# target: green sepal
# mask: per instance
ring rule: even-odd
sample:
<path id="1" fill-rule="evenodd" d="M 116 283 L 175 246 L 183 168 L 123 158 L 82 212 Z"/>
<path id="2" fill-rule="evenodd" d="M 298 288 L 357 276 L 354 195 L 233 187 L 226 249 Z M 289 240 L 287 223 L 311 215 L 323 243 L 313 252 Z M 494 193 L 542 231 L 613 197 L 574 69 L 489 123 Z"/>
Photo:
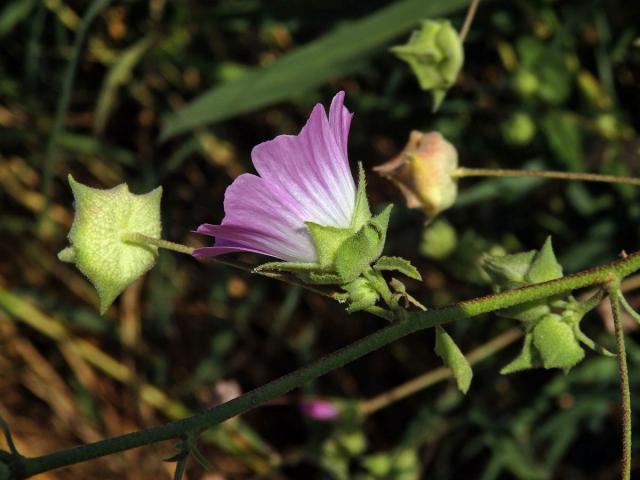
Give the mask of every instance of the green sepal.
<path id="1" fill-rule="evenodd" d="M 357 231 L 369 222 L 372 216 L 369 205 L 366 193 L 366 177 L 364 168 L 361 162 L 358 162 L 358 182 L 354 212 L 351 224 L 352 231 Z"/>
<path id="2" fill-rule="evenodd" d="M 542 366 L 542 361 L 538 352 L 533 345 L 533 334 L 527 333 L 524 338 L 523 346 L 517 357 L 504 367 L 501 369 L 500 373 L 504 375 L 530 369 L 538 368 Z"/>
<path id="3" fill-rule="evenodd" d="M 543 365 L 547 369 L 556 368 L 560 368 L 567 372 L 584 358 L 584 351 L 580 346 L 576 338 L 572 327 L 563 321 L 559 315 L 553 314 L 549 314 L 540 320 L 533 329 L 533 342 L 540 355 Z"/>
<path id="4" fill-rule="evenodd" d="M 485 256 L 482 261 L 482 267 L 492 280 L 496 291 L 502 291 L 556 279 L 562 277 L 562 268 L 554 254 L 550 237 L 548 237 L 543 246 L 539 251 L 534 250 L 515 254 L 498 256 Z M 528 323 L 536 321 L 552 311 L 550 304 L 567 296 L 555 297 L 525 303 L 498 311 L 498 315 Z"/>
<path id="5" fill-rule="evenodd" d="M 481 265 L 484 271 L 488 274 L 495 286 L 497 291 L 501 291 L 505 289 L 516 288 L 524 283 L 526 275 L 536 255 L 536 250 L 507 255 L 485 255 L 481 261 Z"/>
<path id="6" fill-rule="evenodd" d="M 466 394 L 470 386 L 473 375 L 471 367 L 466 358 L 454 341 L 440 325 L 435 327 L 436 336 L 435 353 L 442 359 L 444 364 L 451 369 L 459 390 Z"/>
<path id="7" fill-rule="evenodd" d="M 334 266 L 337 273 L 345 284 L 360 276 L 381 254 L 386 240 L 386 232 L 388 225 L 392 205 L 388 205 L 381 213 L 370 219 L 368 223 L 342 243 L 336 252 L 334 262 Z"/>
<path id="8" fill-rule="evenodd" d="M 539 283 L 561 278 L 563 275 L 563 271 L 562 267 L 557 260 L 552 247 L 551 237 L 547 237 L 545 242 L 541 249 L 537 252 L 525 277 L 526 283 Z"/>
<path id="9" fill-rule="evenodd" d="M 374 270 L 381 271 L 396 271 L 403 274 L 408 277 L 419 281 L 423 279 L 418 270 L 406 259 L 398 257 L 381 256 L 373 266 Z"/>
<path id="10" fill-rule="evenodd" d="M 311 222 L 305 222 L 311 234 L 318 257 L 318 263 L 321 268 L 326 268 L 331 266 L 335 259 L 336 252 L 345 241 L 353 235 L 354 231 L 350 228 L 341 228 L 328 226 L 324 226 Z"/>
<path id="11" fill-rule="evenodd" d="M 100 312 L 104 313 L 122 291 L 135 280 L 154 266 L 157 256 L 157 247 L 132 243 L 122 240 L 123 233 L 138 233 L 153 238 L 161 238 L 160 204 L 162 192 L 161 186 L 144 195 L 132 194 L 125 183 L 110 189 L 98 189 L 89 187 L 75 181 L 70 174 L 68 178 L 75 202 L 75 216 L 68 238 L 71 245 L 60 252 L 59 257 L 62 261 L 73 262 L 95 287 L 100 298 Z"/>

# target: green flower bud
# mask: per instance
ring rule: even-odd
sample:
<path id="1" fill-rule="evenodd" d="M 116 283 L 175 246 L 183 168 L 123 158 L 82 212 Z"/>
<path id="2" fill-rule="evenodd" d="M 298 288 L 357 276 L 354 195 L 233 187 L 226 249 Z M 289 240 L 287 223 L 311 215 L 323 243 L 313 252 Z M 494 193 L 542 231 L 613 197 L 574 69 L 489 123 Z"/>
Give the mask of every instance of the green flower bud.
<path id="1" fill-rule="evenodd" d="M 457 233 L 453 226 L 445 220 L 441 219 L 424 226 L 419 249 L 420 254 L 428 258 L 439 260 L 446 258 L 455 251 L 457 244 Z"/>
<path id="2" fill-rule="evenodd" d="M 438 109 L 447 91 L 455 82 L 464 61 L 464 51 L 462 47 L 462 42 L 457 32 L 447 20 L 425 20 L 419 30 L 414 31 L 406 44 L 391 49 L 398 57 L 408 63 L 423 90 L 432 91 L 434 99 L 433 112 Z"/>
<path id="3" fill-rule="evenodd" d="M 87 277 L 97 290 L 100 300 L 100 310 L 103 314 L 122 291 L 135 280 L 154 266 L 157 256 L 157 247 L 131 243 L 126 240 L 127 234 L 138 233 L 154 238 L 161 238 L 160 204 L 162 192 L 161 186 L 144 195 L 131 194 L 126 184 L 121 184 L 111 189 L 99 189 L 88 187 L 76 181 L 69 174 L 69 181 L 75 201 L 75 216 L 68 238 L 71 245 L 62 250 L 58 255 L 60 260 L 73 263 Z"/>
<path id="4" fill-rule="evenodd" d="M 373 168 L 380 174 L 394 183 L 404 195 L 408 208 L 422 208 L 429 220 L 448 208 L 455 202 L 457 195 L 457 182 L 453 175 L 458 166 L 458 156 L 455 147 L 438 132 L 424 133 L 412 130 L 408 143 L 400 154 L 388 162 Z"/>
<path id="5" fill-rule="evenodd" d="M 360 277 L 342 287 L 349 295 L 349 305 L 347 309 L 349 313 L 364 310 L 374 305 L 379 300 L 379 295 L 366 278 Z"/>

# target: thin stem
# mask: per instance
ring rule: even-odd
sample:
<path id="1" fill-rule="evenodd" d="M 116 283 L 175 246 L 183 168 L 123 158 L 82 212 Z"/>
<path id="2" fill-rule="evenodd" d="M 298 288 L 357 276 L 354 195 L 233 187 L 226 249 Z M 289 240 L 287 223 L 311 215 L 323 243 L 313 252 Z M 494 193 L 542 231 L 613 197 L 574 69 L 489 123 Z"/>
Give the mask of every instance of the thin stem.
<path id="1" fill-rule="evenodd" d="M 459 35 L 461 42 L 464 42 L 467 36 L 476 13 L 480 0 L 471 0 L 463 25 L 460 30 Z"/>
<path id="2" fill-rule="evenodd" d="M 620 311 L 620 307 L 619 282 L 608 287 L 612 313 L 615 329 L 616 341 L 621 393 L 623 437 L 622 440 L 623 449 L 622 456 L 622 480 L 629 480 L 631 476 L 631 455 L 632 433 L 631 402 L 629 381 L 624 334 L 623 321 Z"/>
<path id="3" fill-rule="evenodd" d="M 510 169 L 496 169 L 468 168 L 462 167 L 457 169 L 453 172 L 452 176 L 460 178 L 467 177 L 538 177 L 562 180 L 573 180 L 582 181 L 633 185 L 640 186 L 640 178 L 624 176 L 603 175 L 599 174 L 571 172 L 551 171 L 541 171 Z"/>
<path id="4" fill-rule="evenodd" d="M 308 285 L 304 283 L 295 277 L 284 273 L 264 271 L 256 271 L 255 268 L 241 261 L 231 260 L 218 257 L 209 257 L 212 261 L 245 271 L 249 273 L 253 273 L 270 278 L 275 279 L 294 285 L 300 286 L 308 290 L 333 299 L 343 301 L 343 294 L 337 292 Z M 145 245 L 150 245 L 188 255 L 192 255 L 195 248 L 185 245 L 161 239 L 154 238 L 137 232 L 126 232 L 120 235 L 123 241 Z"/>
<path id="5" fill-rule="evenodd" d="M 42 219 L 47 214 L 52 180 L 53 166 L 57 158 L 58 140 L 64 129 L 64 121 L 69 107 L 71 95 L 73 88 L 73 83 L 84 41 L 91 25 L 100 12 L 109 4 L 111 0 L 94 0 L 88 8 L 79 25 L 78 30 L 73 45 L 71 58 L 67 64 L 64 74 L 61 93 L 57 106 L 54 124 L 53 128 L 48 140 L 46 155 L 43 172 L 43 176 L 42 193 L 45 198 L 46 204 L 41 215 Z"/>
<path id="6" fill-rule="evenodd" d="M 22 478 L 88 460 L 204 430 L 245 412 L 301 386 L 318 377 L 323 375 L 414 332 L 444 324 L 460 319 L 470 318 L 504 308 L 545 298 L 576 289 L 609 283 L 612 278 L 622 278 L 640 269 L 640 251 L 612 263 L 555 280 L 477 298 L 448 307 L 410 314 L 407 319 L 382 329 L 307 366 L 194 416 L 147 429 L 37 457 L 18 459 L 13 467 L 14 477 Z"/>
<path id="7" fill-rule="evenodd" d="M 634 320 L 640 324 L 640 315 L 635 310 L 628 302 L 624 296 L 621 289 L 617 293 L 617 295 L 624 309 Z"/>
<path id="8" fill-rule="evenodd" d="M 369 399 L 362 401 L 359 406 L 360 412 L 366 416 L 370 415 L 394 403 L 429 387 L 452 376 L 451 369 L 446 367 L 438 367 L 414 378 L 390 390 Z M 466 357 L 470 365 L 474 365 L 491 356 L 510 345 L 518 339 L 522 337 L 522 330 L 518 328 L 513 328 L 501 334 L 484 344 L 471 351 Z"/>
<path id="9" fill-rule="evenodd" d="M 180 244 L 161 239 L 155 238 L 136 232 L 124 232 L 120 237 L 123 242 L 134 243 L 145 245 L 150 245 L 184 254 L 191 255 L 195 249 L 195 248 Z"/>

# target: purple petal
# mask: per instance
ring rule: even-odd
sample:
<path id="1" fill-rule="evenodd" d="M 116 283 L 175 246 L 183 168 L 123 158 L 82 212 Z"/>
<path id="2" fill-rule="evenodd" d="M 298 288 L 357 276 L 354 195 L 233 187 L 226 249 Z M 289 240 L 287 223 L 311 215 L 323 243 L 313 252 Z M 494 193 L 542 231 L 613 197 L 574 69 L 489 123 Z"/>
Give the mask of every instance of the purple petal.
<path id="1" fill-rule="evenodd" d="M 316 105 L 299 135 L 282 135 L 254 147 L 252 154 L 253 163 L 260 176 L 245 174 L 238 177 L 226 191 L 224 203 L 225 216 L 221 225 L 202 224 L 196 232 L 216 237 L 215 246 L 195 250 L 194 256 L 207 256 L 242 251 L 264 254 L 288 261 L 313 262 L 317 260 L 317 255 L 305 222 L 309 221 L 327 226 L 347 227 L 351 224 L 355 203 L 355 187 L 347 156 L 347 140 L 352 115 L 344 106 L 344 92 L 340 92 L 333 98 L 328 119 L 322 104 Z"/>
<path id="2" fill-rule="evenodd" d="M 261 177 L 275 184 L 284 185 L 305 211 L 305 220 L 328 226 L 348 227 L 352 220 L 355 201 L 355 186 L 346 154 L 346 138 L 351 115 L 343 105 L 343 96 L 339 93 L 334 98 L 332 106 L 336 122 L 332 127 L 321 104 L 315 106 L 306 124 L 298 136 L 282 135 L 254 147 L 252 154 L 253 163 Z M 340 136 L 335 136 L 338 131 Z"/>

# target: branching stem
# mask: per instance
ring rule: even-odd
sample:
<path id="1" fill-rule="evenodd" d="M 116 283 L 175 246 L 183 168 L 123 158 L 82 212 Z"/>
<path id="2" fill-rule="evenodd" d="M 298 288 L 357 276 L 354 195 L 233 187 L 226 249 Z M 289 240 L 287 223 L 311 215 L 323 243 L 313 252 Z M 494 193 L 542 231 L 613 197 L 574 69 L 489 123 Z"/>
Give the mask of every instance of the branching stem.
<path id="1" fill-rule="evenodd" d="M 301 386 L 308 382 L 412 333 L 456 320 L 474 317 L 500 309 L 545 298 L 565 292 L 591 286 L 608 284 L 612 278 L 621 279 L 640 269 L 640 251 L 612 263 L 555 280 L 477 298 L 448 307 L 410 314 L 407 319 L 382 329 L 307 366 L 246 393 L 232 400 L 190 417 L 143 430 L 37 457 L 21 458 L 12 465 L 14 478 L 25 478 L 47 471 L 134 448 L 179 437 L 209 428 Z"/>

